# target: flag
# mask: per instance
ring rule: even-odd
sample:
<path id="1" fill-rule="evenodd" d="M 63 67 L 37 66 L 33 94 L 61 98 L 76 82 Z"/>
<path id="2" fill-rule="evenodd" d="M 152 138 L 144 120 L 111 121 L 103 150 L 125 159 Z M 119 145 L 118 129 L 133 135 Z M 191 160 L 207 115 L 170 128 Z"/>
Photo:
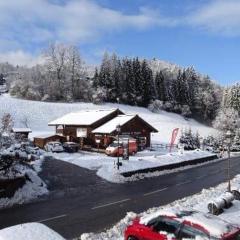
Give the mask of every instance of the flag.
<path id="1" fill-rule="evenodd" d="M 172 135 L 170 143 L 170 153 L 177 137 L 179 130 L 179 128 L 175 128 L 172 132 Z"/>

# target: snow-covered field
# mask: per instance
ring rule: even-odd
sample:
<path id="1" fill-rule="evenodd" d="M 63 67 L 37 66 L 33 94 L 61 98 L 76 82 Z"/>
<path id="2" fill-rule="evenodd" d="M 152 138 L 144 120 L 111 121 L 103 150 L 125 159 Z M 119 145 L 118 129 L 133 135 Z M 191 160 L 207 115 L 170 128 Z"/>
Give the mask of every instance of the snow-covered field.
<path id="1" fill-rule="evenodd" d="M 120 173 L 134 171 L 142 169 L 158 167 L 190 160 L 213 156 L 214 154 L 204 151 L 198 150 L 193 151 L 177 152 L 172 153 L 156 152 L 146 151 L 137 153 L 135 156 L 130 156 L 130 160 L 121 160 L 122 165 L 118 171 L 116 166 L 117 158 L 107 156 L 103 154 L 85 152 L 73 153 L 54 153 L 50 154 L 55 158 L 61 160 L 92 170 L 97 170 L 97 175 L 111 182 L 121 182 L 137 180 L 141 176 L 136 176 L 128 178 L 124 178 Z M 156 176 L 156 172 L 152 174 L 148 173 L 144 176 Z M 144 173 L 140 175 L 143 177 Z M 161 172 L 158 173 L 161 174 Z"/>
<path id="2" fill-rule="evenodd" d="M 188 129 L 190 126 L 194 132 L 198 131 L 202 137 L 211 134 L 216 134 L 215 130 L 209 127 L 203 125 L 191 119 L 187 120 L 183 117 L 177 114 L 162 111 L 161 113 L 153 113 L 145 108 L 128 106 L 126 105 L 106 103 L 107 104 L 97 105 L 90 103 L 54 103 L 23 100 L 11 97 L 7 94 L 0 95 L 0 118 L 5 113 L 9 113 L 14 117 L 15 127 L 19 127 L 24 126 L 25 121 L 33 131 L 32 136 L 40 135 L 54 131 L 53 127 L 48 127 L 47 123 L 60 117 L 67 113 L 90 109 L 105 109 L 120 108 L 124 112 L 128 114 L 138 114 L 160 131 L 159 133 L 153 134 L 152 139 L 154 143 L 169 143 L 173 128 Z"/>
<path id="3" fill-rule="evenodd" d="M 48 193 L 47 187 L 46 185 L 38 175 L 38 172 L 42 171 L 41 170 L 41 165 L 43 160 L 35 160 L 37 161 L 33 162 L 32 166 L 34 170 L 33 170 L 27 166 L 21 165 L 16 166 L 16 168 L 21 174 L 22 175 L 27 174 L 29 178 L 32 181 L 26 181 L 26 184 L 21 188 L 17 190 L 12 198 L 0 198 L 0 209 L 3 208 L 10 207 L 16 204 L 21 204 L 29 202 L 34 199 L 38 198 L 40 196 Z"/>
<path id="4" fill-rule="evenodd" d="M 148 211 L 139 214 L 139 216 L 143 217 L 149 214 L 153 214 L 157 211 L 162 209 L 171 208 L 182 210 L 196 210 L 205 213 L 209 212 L 207 208 L 208 203 L 217 198 L 225 192 L 227 188 L 227 182 L 219 185 L 215 188 L 205 189 L 201 191 L 201 193 L 175 201 L 169 204 L 164 206 L 160 206 L 156 208 L 149 209 Z M 123 234 L 124 230 L 138 214 L 131 212 L 127 213 L 126 217 L 110 229 L 104 232 L 95 234 L 93 233 L 88 233 L 82 234 L 79 239 L 84 240 L 123 240 Z M 232 207 L 228 209 L 224 209 L 224 212 L 217 217 L 221 217 L 220 218 L 233 224 L 239 225 L 240 223 L 239 218 L 240 220 L 240 201 L 234 200 Z M 232 181 L 232 189 L 240 189 L 240 175 L 237 175 Z"/>

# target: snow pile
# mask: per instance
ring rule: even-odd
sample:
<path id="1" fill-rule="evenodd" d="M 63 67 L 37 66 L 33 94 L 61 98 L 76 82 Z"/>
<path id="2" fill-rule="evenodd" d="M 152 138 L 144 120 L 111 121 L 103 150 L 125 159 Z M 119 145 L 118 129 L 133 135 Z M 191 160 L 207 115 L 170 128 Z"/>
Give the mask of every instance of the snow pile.
<path id="1" fill-rule="evenodd" d="M 108 230 L 105 232 L 99 234 L 89 233 L 85 233 L 81 235 L 80 239 L 83 240 L 103 240 L 107 239 L 118 240 L 123 240 L 123 233 L 126 227 L 133 219 L 137 217 L 137 214 L 133 213 L 134 212 L 129 212 L 124 219 L 123 219 L 109 230 Z"/>
<path id="2" fill-rule="evenodd" d="M 16 204 L 21 204 L 26 203 L 43 195 L 48 193 L 47 187 L 46 185 L 38 175 L 37 173 L 41 171 L 41 165 L 43 160 L 41 159 L 42 160 L 37 160 L 33 163 L 32 164 L 33 169 L 32 169 L 27 166 L 23 165 L 19 165 L 15 166 L 15 168 L 19 174 L 28 176 L 29 180 L 27 180 L 23 187 L 17 190 L 12 198 L 0 198 L 0 208 L 5 208 L 10 207 Z"/>
<path id="3" fill-rule="evenodd" d="M 23 224 L 10 227 L 0 230 L 0 240 L 64 240 L 64 238 L 54 231 L 46 226 L 40 223 L 25 223 L 27 224 Z"/>
<path id="4" fill-rule="evenodd" d="M 144 218 L 151 217 L 155 216 L 156 212 L 160 211 L 164 211 L 168 208 L 168 214 L 170 208 L 181 210 L 187 209 L 188 210 L 194 210 L 199 211 L 203 213 L 208 213 L 207 204 L 214 199 L 219 196 L 226 191 L 227 187 L 227 183 L 223 183 L 214 188 L 206 189 L 202 190 L 201 193 L 175 201 L 167 205 L 154 208 L 148 210 L 138 215 L 139 217 Z M 123 234 L 124 230 L 132 221 L 136 217 L 136 213 L 128 213 L 126 217 L 110 229 L 105 232 L 95 234 L 93 233 L 86 233 L 82 235 L 79 239 L 84 240 L 123 240 Z M 240 213 L 240 201 L 235 200 L 232 207 L 228 209 L 224 209 L 224 212 L 217 217 L 223 220 L 235 225 L 239 225 Z M 240 189 L 240 175 L 237 175 L 232 181 L 232 189 Z M 213 229 L 218 236 L 219 232 L 219 227 Z M 215 218 L 213 215 L 209 218 Z M 204 220 L 206 225 L 208 223 Z"/>
<path id="5" fill-rule="evenodd" d="M 135 156 L 130 156 L 130 160 L 121 160 L 122 165 L 118 171 L 116 167 L 117 158 L 107 156 L 103 154 L 91 153 L 84 152 L 71 154 L 67 153 L 56 153 L 51 155 L 57 159 L 62 160 L 79 166 L 85 168 L 92 170 L 97 170 L 97 175 L 111 182 L 120 182 L 131 181 L 136 180 L 145 176 L 149 176 L 148 177 L 156 175 L 156 173 L 151 173 L 141 174 L 140 176 L 128 178 L 124 178 L 121 174 L 126 172 L 135 171 L 143 169 L 159 167 L 161 166 L 183 162 L 206 157 L 213 156 L 214 154 L 207 152 L 199 150 L 195 150 L 193 151 L 177 152 L 173 153 L 163 154 L 163 152 L 156 152 L 146 151 L 137 153 Z M 167 171 L 164 172 L 167 173 Z"/>
<path id="6" fill-rule="evenodd" d="M 213 129 L 205 126 L 192 119 L 187 120 L 183 117 L 177 114 L 167 112 L 163 111 L 159 113 L 152 113 L 147 108 L 135 107 L 119 104 L 114 104 L 108 103 L 100 105 L 96 105 L 91 103 L 59 103 L 43 102 L 24 100 L 11 97 L 7 94 L 5 94 L 0 96 L 1 105 L 0 118 L 2 117 L 4 113 L 10 113 L 14 119 L 15 127 L 23 127 L 23 122 L 27 120 L 28 125 L 32 130 L 31 137 L 43 134 L 55 132 L 53 127 L 48 127 L 48 123 L 69 113 L 74 112 L 89 110 L 109 109 L 110 110 L 114 108 L 119 108 L 126 114 L 134 115 L 137 114 L 142 118 L 148 122 L 160 132 L 152 134 L 153 143 L 169 143 L 171 138 L 171 133 L 174 128 L 187 129 L 191 126 L 193 133 L 198 131 L 201 136 L 207 136 L 210 134 L 214 134 L 217 132 Z"/>

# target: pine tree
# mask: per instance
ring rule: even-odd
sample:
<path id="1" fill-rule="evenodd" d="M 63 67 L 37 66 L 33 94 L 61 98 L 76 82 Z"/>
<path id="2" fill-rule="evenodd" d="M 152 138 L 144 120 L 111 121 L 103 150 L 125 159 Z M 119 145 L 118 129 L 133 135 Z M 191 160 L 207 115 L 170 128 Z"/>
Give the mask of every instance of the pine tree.
<path id="1" fill-rule="evenodd" d="M 143 88 L 143 81 L 141 69 L 141 64 L 138 58 L 134 58 L 132 63 L 133 65 L 133 77 L 135 93 L 136 104 L 139 105 L 141 105 L 143 100 L 142 92 Z"/>
<path id="2" fill-rule="evenodd" d="M 151 101 L 155 99 L 154 90 L 153 76 L 152 71 L 149 67 L 146 61 L 147 60 L 143 60 L 142 64 L 141 65 L 141 72 L 143 81 L 142 98 L 142 106 L 147 107 Z"/>
<path id="3" fill-rule="evenodd" d="M 123 101 L 128 104 L 135 105 L 135 96 L 136 96 L 135 92 L 135 88 L 133 70 L 132 65 L 133 67 L 132 60 L 125 58 L 127 59 L 124 59 L 122 64 L 123 72 Z"/>
<path id="4" fill-rule="evenodd" d="M 155 78 L 155 83 L 156 95 L 158 99 L 164 102 L 166 101 L 165 82 L 164 76 L 162 72 L 162 71 L 158 72 L 157 71 Z"/>
<path id="5" fill-rule="evenodd" d="M 230 90 L 229 103 L 231 108 L 235 109 L 239 114 L 240 112 L 240 84 L 238 83 L 234 85 L 233 85 Z"/>
<path id="6" fill-rule="evenodd" d="M 94 88 L 100 87 L 99 82 L 99 75 L 98 70 L 99 69 L 95 68 L 95 71 L 93 79 L 93 84 L 92 84 Z"/>

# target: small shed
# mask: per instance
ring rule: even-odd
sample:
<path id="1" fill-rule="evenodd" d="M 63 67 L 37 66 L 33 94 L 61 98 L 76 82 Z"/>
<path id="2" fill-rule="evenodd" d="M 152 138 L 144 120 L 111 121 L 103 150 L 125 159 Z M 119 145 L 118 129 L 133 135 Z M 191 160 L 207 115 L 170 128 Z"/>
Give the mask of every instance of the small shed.
<path id="1" fill-rule="evenodd" d="M 57 141 L 62 143 L 66 141 L 66 137 L 64 136 L 59 135 L 55 134 L 45 134 L 47 135 L 38 136 L 34 137 L 34 145 L 40 148 L 44 148 L 45 145 L 49 142 L 53 141 Z"/>
<path id="2" fill-rule="evenodd" d="M 15 138 L 19 139 L 17 138 L 23 138 L 28 139 L 29 133 L 30 133 L 33 131 L 29 128 L 12 128 L 12 132 L 14 133 L 15 137 Z"/>

